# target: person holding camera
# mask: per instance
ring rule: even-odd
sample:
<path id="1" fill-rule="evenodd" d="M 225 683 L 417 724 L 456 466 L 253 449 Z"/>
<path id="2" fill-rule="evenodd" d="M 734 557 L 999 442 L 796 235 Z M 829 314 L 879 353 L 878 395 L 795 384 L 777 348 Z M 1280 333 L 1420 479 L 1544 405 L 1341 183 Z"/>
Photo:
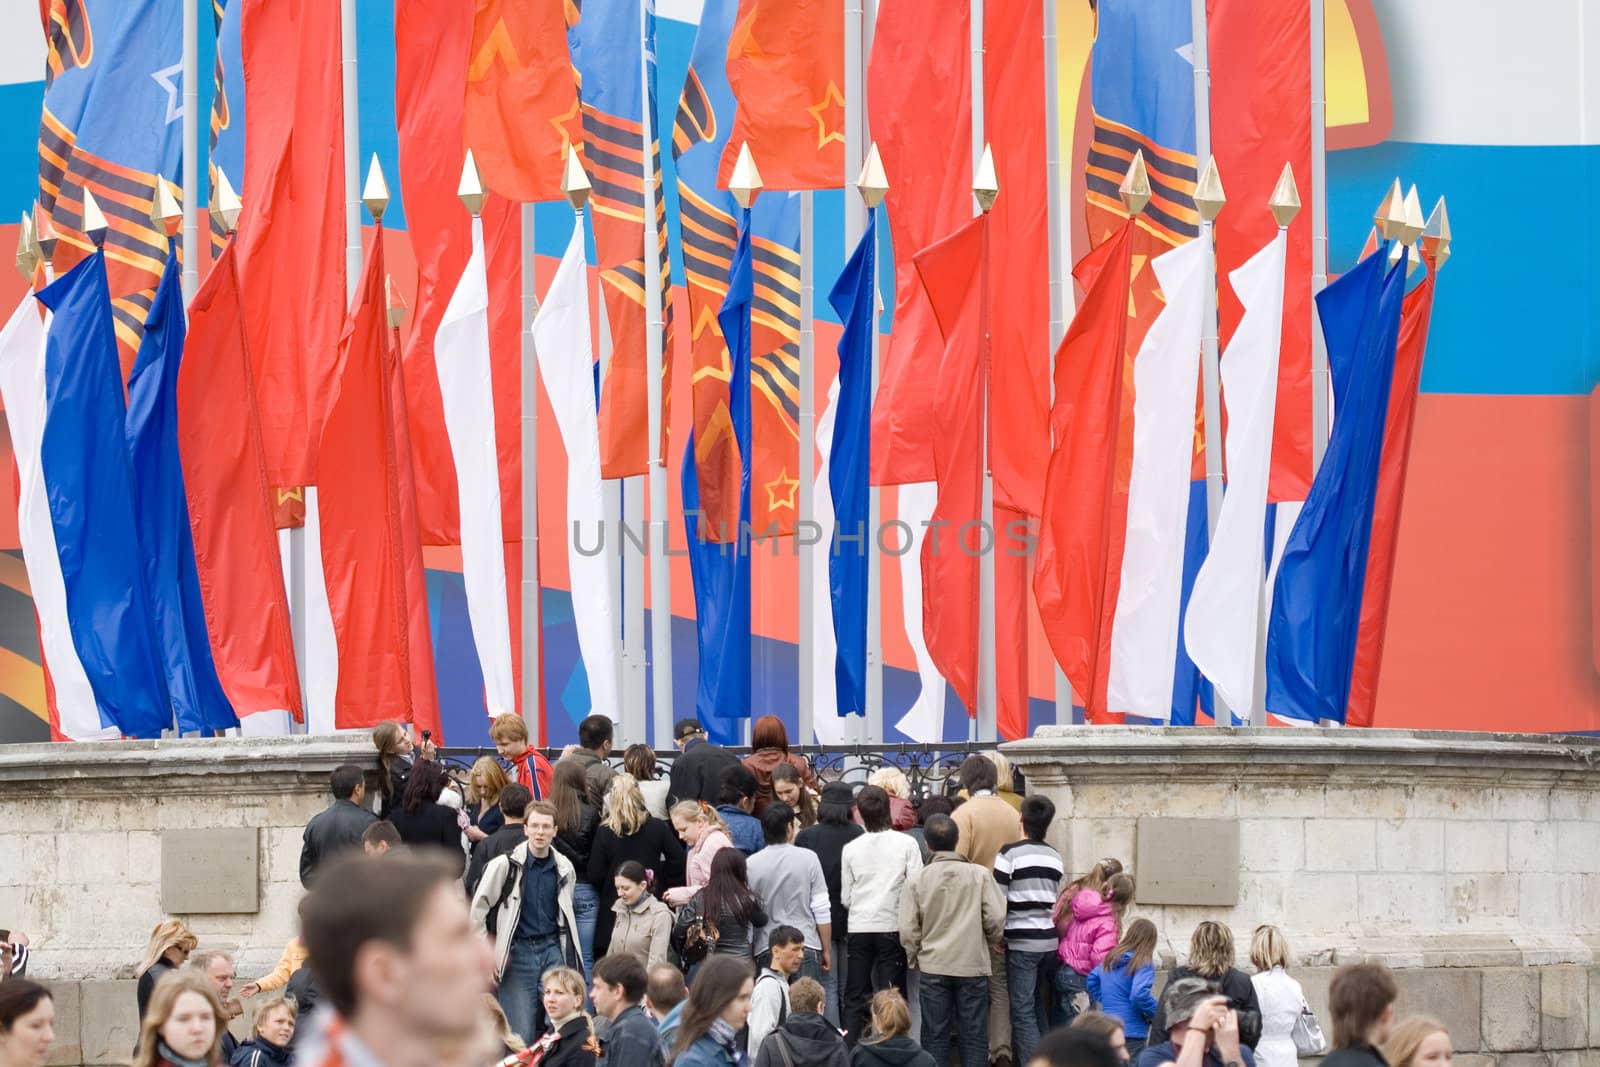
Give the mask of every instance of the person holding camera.
<path id="1" fill-rule="evenodd" d="M 1241 1043 L 1238 1011 L 1231 999 L 1216 992 L 1212 984 L 1199 977 L 1182 977 L 1170 981 L 1162 996 L 1162 1013 L 1166 1021 L 1167 1042 L 1147 1046 L 1137 1059 L 1137 1067 L 1156 1067 L 1171 1062 L 1190 1067 L 1256 1067 L 1252 1050 Z"/>

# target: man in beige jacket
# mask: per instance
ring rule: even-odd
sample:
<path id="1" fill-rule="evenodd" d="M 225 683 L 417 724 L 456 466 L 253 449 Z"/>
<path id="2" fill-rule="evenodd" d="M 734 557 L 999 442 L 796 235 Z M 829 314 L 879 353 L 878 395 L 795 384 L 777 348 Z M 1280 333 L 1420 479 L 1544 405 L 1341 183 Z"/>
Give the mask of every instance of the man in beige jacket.
<path id="1" fill-rule="evenodd" d="M 995 948 L 1003 938 L 1006 909 L 1005 899 L 988 868 L 968 861 L 956 851 L 959 830 L 951 818 L 939 814 L 928 819 L 923 831 L 932 854 L 929 864 L 907 880 L 899 901 L 899 934 L 910 967 L 921 970 L 922 1047 L 941 1065 L 949 1063 L 952 1024 L 960 1027 L 960 1067 L 985 1067 L 988 1060 L 988 1020 L 989 978 L 996 959 Z"/>
<path id="2" fill-rule="evenodd" d="M 1001 848 L 1023 838 L 1019 811 L 995 793 L 999 774 L 994 763 L 984 755 L 971 755 L 963 763 L 959 772 L 960 781 L 970 797 L 952 815 L 960 833 L 956 851 L 976 864 L 993 870 L 995 858 Z M 1010 1021 L 1010 999 L 1005 961 L 1003 957 L 997 959 L 989 981 L 989 1059 L 992 1064 L 1012 1056 L 1012 1035 Z"/>

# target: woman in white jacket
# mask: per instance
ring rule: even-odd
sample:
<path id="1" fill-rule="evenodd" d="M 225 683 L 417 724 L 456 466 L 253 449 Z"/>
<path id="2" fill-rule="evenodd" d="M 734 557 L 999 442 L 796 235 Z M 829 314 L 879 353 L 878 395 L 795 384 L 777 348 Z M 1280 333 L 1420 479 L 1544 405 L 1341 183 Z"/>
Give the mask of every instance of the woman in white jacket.
<path id="1" fill-rule="evenodd" d="M 1251 942 L 1251 960 L 1257 972 L 1252 978 L 1262 1017 L 1262 1034 L 1254 1053 L 1258 1067 L 1297 1067 L 1298 1055 L 1292 1035 L 1302 1013 L 1309 1009 L 1301 985 L 1286 972 L 1289 956 L 1287 941 L 1279 927 L 1263 924 L 1256 929 Z"/>

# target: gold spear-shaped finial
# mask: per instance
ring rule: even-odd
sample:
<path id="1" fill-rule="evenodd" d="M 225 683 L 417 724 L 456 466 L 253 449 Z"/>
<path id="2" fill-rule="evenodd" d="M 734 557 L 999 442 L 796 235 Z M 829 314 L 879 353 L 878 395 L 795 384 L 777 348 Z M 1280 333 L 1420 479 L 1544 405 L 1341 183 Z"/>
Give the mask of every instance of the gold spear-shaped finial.
<path id="1" fill-rule="evenodd" d="M 392 276 L 385 274 L 385 293 L 388 325 L 393 329 L 398 329 L 408 308 L 403 296 L 394 284 Z"/>
<path id="2" fill-rule="evenodd" d="M 1153 196 L 1147 168 L 1141 150 L 1137 150 L 1133 161 L 1119 186 L 1119 193 L 1130 216 L 1138 216 L 1145 208 Z"/>
<path id="3" fill-rule="evenodd" d="M 888 183 L 877 145 L 872 142 L 856 183 L 860 195 L 869 210 L 878 207 L 884 199 L 888 190 Z"/>
<path id="4" fill-rule="evenodd" d="M 566 160 L 561 187 L 564 194 L 575 210 L 583 210 L 592 190 L 592 185 L 583 166 L 578 153 L 569 148 Z"/>
<path id="5" fill-rule="evenodd" d="M 171 183 L 164 178 L 158 178 L 156 194 L 153 201 L 151 217 L 153 223 L 170 237 L 175 236 L 182 227 L 183 211 Z"/>
<path id="6" fill-rule="evenodd" d="M 1268 203 L 1269 209 L 1280 228 L 1287 228 L 1299 212 L 1302 207 L 1291 163 L 1286 163 L 1270 198 Z"/>
<path id="7" fill-rule="evenodd" d="M 225 171 L 219 168 L 217 172 L 217 181 L 213 193 L 213 200 L 209 209 L 212 217 L 224 233 L 233 233 L 236 229 L 242 209 L 242 204 Z"/>
<path id="8" fill-rule="evenodd" d="M 486 194 L 483 186 L 480 172 L 470 147 L 466 153 L 460 182 L 458 188 L 458 199 L 473 217 L 478 217 L 481 213 Z"/>
<path id="9" fill-rule="evenodd" d="M 108 231 L 108 222 L 91 191 L 85 186 L 83 192 L 82 232 L 98 247 L 102 246 Z"/>
<path id="10" fill-rule="evenodd" d="M 372 157 L 362 195 L 362 200 L 375 221 L 380 223 L 390 200 L 389 190 L 376 154 Z"/>
<path id="11" fill-rule="evenodd" d="M 1214 221 L 1226 203 L 1226 197 L 1214 156 L 1209 158 L 1197 184 L 1194 195 L 1194 201 L 1201 218 L 1209 223 Z"/>
<path id="12" fill-rule="evenodd" d="M 40 260 L 36 248 L 31 218 L 25 211 L 21 217 L 21 223 L 16 253 L 16 267 L 27 283 L 31 286 Z"/>
<path id="13" fill-rule="evenodd" d="M 36 201 L 33 214 L 33 228 L 34 240 L 39 247 L 42 260 L 48 265 L 52 262 L 59 236 L 51 218 L 40 202 Z"/>
<path id="14" fill-rule="evenodd" d="M 1383 240 L 1394 240 L 1398 235 L 1399 225 L 1403 222 L 1404 214 L 1402 189 L 1398 176 L 1372 217 L 1375 225 Z"/>
<path id="15" fill-rule="evenodd" d="M 1402 219 L 1400 241 L 1406 245 L 1413 245 L 1421 235 L 1425 227 L 1417 186 L 1413 183 L 1404 196 L 1402 203 Z"/>
<path id="16" fill-rule="evenodd" d="M 734 169 L 731 176 L 728 188 L 741 208 L 748 209 L 763 188 L 760 174 L 746 141 L 741 144 Z"/>
<path id="17" fill-rule="evenodd" d="M 1421 249 L 1432 257 L 1435 270 L 1443 266 L 1450 254 L 1451 232 L 1445 198 L 1441 196 L 1426 221 L 1421 239 Z"/>
<path id="18" fill-rule="evenodd" d="M 981 212 L 987 214 L 992 208 L 999 195 L 998 178 L 990 145 L 986 143 L 975 171 L 973 183 L 973 193 Z"/>

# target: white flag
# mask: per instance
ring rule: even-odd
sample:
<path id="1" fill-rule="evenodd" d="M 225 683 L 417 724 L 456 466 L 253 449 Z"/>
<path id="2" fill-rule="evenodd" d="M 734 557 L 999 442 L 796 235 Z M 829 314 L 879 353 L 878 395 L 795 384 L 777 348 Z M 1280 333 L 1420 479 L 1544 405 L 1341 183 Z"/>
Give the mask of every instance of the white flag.
<path id="1" fill-rule="evenodd" d="M 1170 719 L 1179 626 L 1183 563 L 1192 465 L 1195 403 L 1202 338 L 1206 262 L 1211 253 L 1207 244 L 1195 239 L 1165 253 L 1150 263 L 1167 302 L 1146 335 L 1134 362 L 1134 441 L 1127 510 L 1126 539 L 1120 574 L 1120 587 L 1113 620 L 1107 698 L 1110 708 L 1153 719 Z"/>
<path id="2" fill-rule="evenodd" d="M 46 414 L 45 347 L 47 328 L 40 315 L 40 306 L 29 292 L 0 333 L 0 384 L 19 477 L 18 531 L 40 631 L 42 655 L 53 685 L 60 734 L 74 741 L 119 737 L 117 729 L 101 725 L 98 705 L 70 634 L 64 582 L 42 469 L 41 446 Z"/>
<path id="3" fill-rule="evenodd" d="M 494 403 L 489 344 L 487 284 L 481 227 L 475 223 L 472 229 L 472 253 L 436 332 L 434 351 L 445 422 L 457 479 L 463 576 L 470 626 L 483 678 L 487 710 L 490 716 L 517 712 L 513 670 Z"/>
<path id="4" fill-rule="evenodd" d="M 605 512 L 602 487 L 583 225 L 580 215 L 551 287 L 533 322 L 537 365 L 553 408 L 567 456 L 567 537 L 570 585 L 579 646 L 588 679 L 592 712 L 619 720 L 619 665 L 614 639 L 613 584 L 610 565 L 604 553 L 580 554 L 576 529 L 586 543 L 597 543 Z"/>
<path id="5" fill-rule="evenodd" d="M 899 557 L 903 625 L 917 665 L 920 687 L 917 699 L 896 724 L 897 730 L 916 743 L 932 744 L 944 741 L 946 683 L 928 651 L 923 632 L 921 549 L 937 502 L 937 485 L 931 481 L 899 485 L 897 493 L 897 536 L 905 530 L 911 531 L 907 544 L 895 543 L 896 550 L 905 549 Z"/>
<path id="6" fill-rule="evenodd" d="M 1189 655 L 1230 709 L 1247 716 L 1254 703 L 1258 637 L 1264 588 L 1265 525 L 1283 312 L 1286 235 L 1281 229 L 1269 244 L 1229 276 L 1245 312 L 1220 367 L 1229 420 L 1226 435 L 1227 489 L 1210 551 L 1197 576 L 1184 624 L 1184 636 Z"/>

